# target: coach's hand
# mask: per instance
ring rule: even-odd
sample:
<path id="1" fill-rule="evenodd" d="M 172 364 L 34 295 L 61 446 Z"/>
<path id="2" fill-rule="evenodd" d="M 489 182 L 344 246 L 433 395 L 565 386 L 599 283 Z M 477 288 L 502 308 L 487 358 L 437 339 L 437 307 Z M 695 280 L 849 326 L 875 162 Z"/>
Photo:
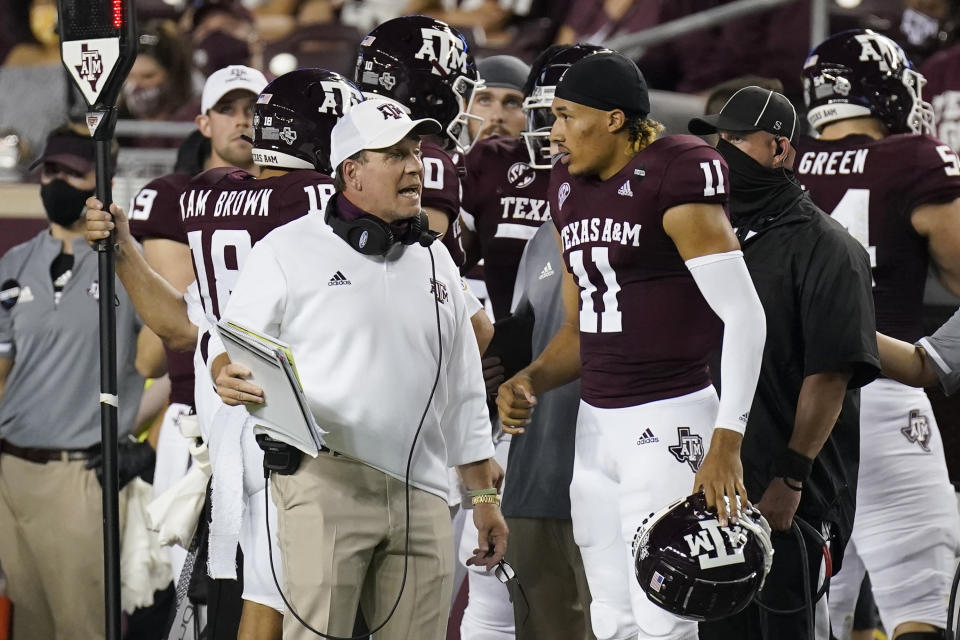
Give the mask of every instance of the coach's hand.
<path id="1" fill-rule="evenodd" d="M 497 395 L 497 402 L 499 417 L 504 432 L 514 435 L 525 433 L 525 426 L 529 424 L 532 413 L 537 402 L 531 378 L 524 371 L 520 371 L 500 386 Z"/>
<path id="2" fill-rule="evenodd" d="M 466 566 L 482 566 L 489 570 L 502 560 L 506 551 L 509 531 L 498 505 L 494 504 L 479 504 L 473 507 L 474 521 L 478 531 L 478 548 L 474 549 L 473 556 L 466 560 Z"/>
<path id="3" fill-rule="evenodd" d="M 704 491 L 707 505 L 716 508 L 720 525 L 725 527 L 729 522 L 736 523 L 740 514 L 740 499 L 745 503 L 747 494 L 743 484 L 743 470 L 740 458 L 740 445 L 742 441 L 742 435 L 729 429 L 717 428 L 713 434 L 710 447 L 695 477 L 693 492 Z"/>
<path id="4" fill-rule="evenodd" d="M 783 478 L 775 477 L 768 486 L 756 507 L 767 520 L 772 530 L 779 531 L 789 530 L 803 493 L 788 486 Z M 790 484 L 796 484 L 796 480 L 790 480 Z"/>
<path id="5" fill-rule="evenodd" d="M 230 363 L 226 354 L 222 354 L 213 362 L 212 371 L 216 377 L 216 390 L 224 403 L 233 406 L 239 405 L 243 403 L 263 403 L 263 390 L 258 386 L 246 380 L 252 373 L 248 368 L 238 363 Z"/>
<path id="6" fill-rule="evenodd" d="M 112 230 L 116 229 L 115 243 L 122 248 L 132 241 L 127 216 L 123 209 L 115 203 L 110 204 L 110 213 L 104 211 L 102 202 L 95 197 L 89 197 L 85 203 L 87 208 L 86 216 L 85 237 L 88 242 L 94 244 L 98 241 L 109 237 Z"/>

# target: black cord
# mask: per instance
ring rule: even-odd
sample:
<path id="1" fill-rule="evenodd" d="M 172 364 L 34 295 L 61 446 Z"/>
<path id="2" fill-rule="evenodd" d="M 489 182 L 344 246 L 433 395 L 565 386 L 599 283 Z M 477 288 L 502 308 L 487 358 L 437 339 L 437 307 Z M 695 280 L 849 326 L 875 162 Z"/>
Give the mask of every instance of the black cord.
<path id="1" fill-rule="evenodd" d="M 266 509 L 265 514 L 270 565 L 274 583 L 287 609 L 302 626 L 316 635 L 331 640 L 364 640 L 384 627 L 390 620 L 398 607 L 403 594 L 408 573 L 410 530 L 410 474 L 415 447 L 423 426 L 427 414 L 433 401 L 442 369 L 443 346 L 439 307 L 439 291 L 433 290 L 437 331 L 438 351 L 437 369 L 428 400 L 423 411 L 409 451 L 405 474 L 405 523 L 404 566 L 399 593 L 390 611 L 383 622 L 362 636 L 337 636 L 320 632 L 307 623 L 294 609 L 285 596 L 277 578 L 273 559 L 269 520 L 269 472 L 266 473 L 265 501 Z M 431 248 L 427 246 L 431 263 L 432 285 L 437 288 L 435 259 Z"/>
<path id="2" fill-rule="evenodd" d="M 788 609 L 778 609 L 765 604 L 761 601 L 759 593 L 755 596 L 754 601 L 763 612 L 779 615 L 792 615 L 802 611 L 806 612 L 808 623 L 808 636 L 811 640 L 815 640 L 815 606 L 822 599 L 829 589 L 830 576 L 829 548 L 827 539 L 811 525 L 804 520 L 795 516 L 790 528 L 798 542 L 801 559 L 804 597 L 804 603 L 799 607 Z M 827 563 L 823 585 L 817 592 L 815 597 L 811 599 L 811 580 L 808 555 L 803 532 L 810 534 L 822 546 L 824 558 Z"/>

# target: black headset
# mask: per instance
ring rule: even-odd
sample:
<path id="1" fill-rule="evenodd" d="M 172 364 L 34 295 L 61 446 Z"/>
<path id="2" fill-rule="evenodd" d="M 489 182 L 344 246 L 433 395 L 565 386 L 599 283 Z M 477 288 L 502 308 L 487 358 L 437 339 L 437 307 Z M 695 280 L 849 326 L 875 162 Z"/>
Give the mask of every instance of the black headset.
<path id="1" fill-rule="evenodd" d="M 391 225 L 373 216 L 365 216 L 352 221 L 345 220 L 336 214 L 336 202 L 340 194 L 330 198 L 325 209 L 325 221 L 333 231 L 355 250 L 364 255 L 383 256 L 396 244 L 411 245 L 418 243 L 427 248 L 439 237 L 429 228 L 427 214 L 422 210 L 405 225 Z"/>

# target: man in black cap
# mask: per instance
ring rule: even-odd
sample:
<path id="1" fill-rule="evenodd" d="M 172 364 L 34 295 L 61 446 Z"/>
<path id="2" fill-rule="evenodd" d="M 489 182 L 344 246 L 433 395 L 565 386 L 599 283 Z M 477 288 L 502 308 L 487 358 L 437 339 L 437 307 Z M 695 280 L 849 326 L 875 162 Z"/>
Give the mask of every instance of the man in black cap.
<path id="1" fill-rule="evenodd" d="M 718 148 L 730 168 L 730 212 L 747 264 L 766 313 L 768 332 L 761 373 L 741 449 L 747 497 L 759 508 L 773 529 L 774 560 L 759 601 L 728 619 L 700 624 L 701 639 L 755 638 L 802 639 L 828 636 L 825 593 L 819 600 L 821 570 L 837 572 L 853 521 L 859 452 L 859 388 L 877 377 L 878 361 L 869 258 L 864 248 L 840 225 L 822 212 L 794 178 L 792 170 L 797 122 L 796 110 L 782 94 L 751 85 L 735 93 L 718 114 L 690 120 L 689 131 L 699 134 L 720 133 Z"/>
<path id="2" fill-rule="evenodd" d="M 743 495 L 740 442 L 759 372 L 765 331 L 763 313 L 724 208 L 729 183 L 725 163 L 713 148 L 692 136 L 656 137 L 663 128 L 649 117 L 649 99 L 644 78 L 633 62 L 609 50 L 589 55 L 571 65 L 557 86 L 552 108 L 557 117 L 550 135 L 562 154 L 553 169 L 548 195 L 566 269 L 562 286 L 565 322 L 540 356 L 499 388 L 500 419 L 510 433 L 523 433 L 539 395 L 580 376 L 581 390 L 570 497 L 574 536 L 581 553 L 592 597 L 591 624 L 598 640 L 656 637 L 683 640 L 696 637 L 697 626 L 651 604 L 634 577 L 628 551 L 641 519 L 695 490 L 703 490 L 724 524 L 738 516 L 737 494 Z M 722 327 L 724 395 L 718 400 L 707 369 L 707 356 L 720 344 Z"/>
<path id="3" fill-rule="evenodd" d="M 471 114 L 483 118 L 483 123 L 472 118 L 468 123 L 472 137 L 477 140 L 496 135 L 518 137 L 525 127 L 525 116 L 522 109 L 524 97 L 523 88 L 531 67 L 518 58 L 508 55 L 497 55 L 482 59 L 477 62 L 478 73 L 486 85 L 474 94 L 470 109 Z"/>
<path id="4" fill-rule="evenodd" d="M 50 223 L 47 228 L 0 256 L 0 555 L 14 609 L 12 634 L 18 638 L 76 637 L 94 640 L 104 637 L 102 494 L 97 478 L 100 464 L 100 409 L 96 400 L 99 389 L 95 371 L 99 363 L 98 316 L 98 270 L 96 253 L 83 239 L 85 201 L 95 191 L 94 141 L 66 126 L 49 133 L 44 151 L 33 166 L 40 172 L 40 197 Z M 116 286 L 116 342 L 119 389 L 120 486 L 153 465 L 150 444 L 129 442 L 149 364 L 137 355 L 141 324 L 123 286 Z"/>

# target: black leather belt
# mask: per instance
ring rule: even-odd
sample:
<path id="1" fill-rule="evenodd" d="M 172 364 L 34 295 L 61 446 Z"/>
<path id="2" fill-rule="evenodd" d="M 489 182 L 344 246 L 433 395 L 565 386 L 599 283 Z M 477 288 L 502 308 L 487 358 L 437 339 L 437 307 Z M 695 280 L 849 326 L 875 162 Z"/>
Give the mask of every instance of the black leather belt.
<path id="1" fill-rule="evenodd" d="M 8 454 L 31 462 L 43 464 L 52 461 L 66 461 L 87 460 L 97 453 L 99 449 L 99 445 L 84 449 L 58 449 L 19 447 L 5 440 L 0 440 L 0 453 Z"/>

